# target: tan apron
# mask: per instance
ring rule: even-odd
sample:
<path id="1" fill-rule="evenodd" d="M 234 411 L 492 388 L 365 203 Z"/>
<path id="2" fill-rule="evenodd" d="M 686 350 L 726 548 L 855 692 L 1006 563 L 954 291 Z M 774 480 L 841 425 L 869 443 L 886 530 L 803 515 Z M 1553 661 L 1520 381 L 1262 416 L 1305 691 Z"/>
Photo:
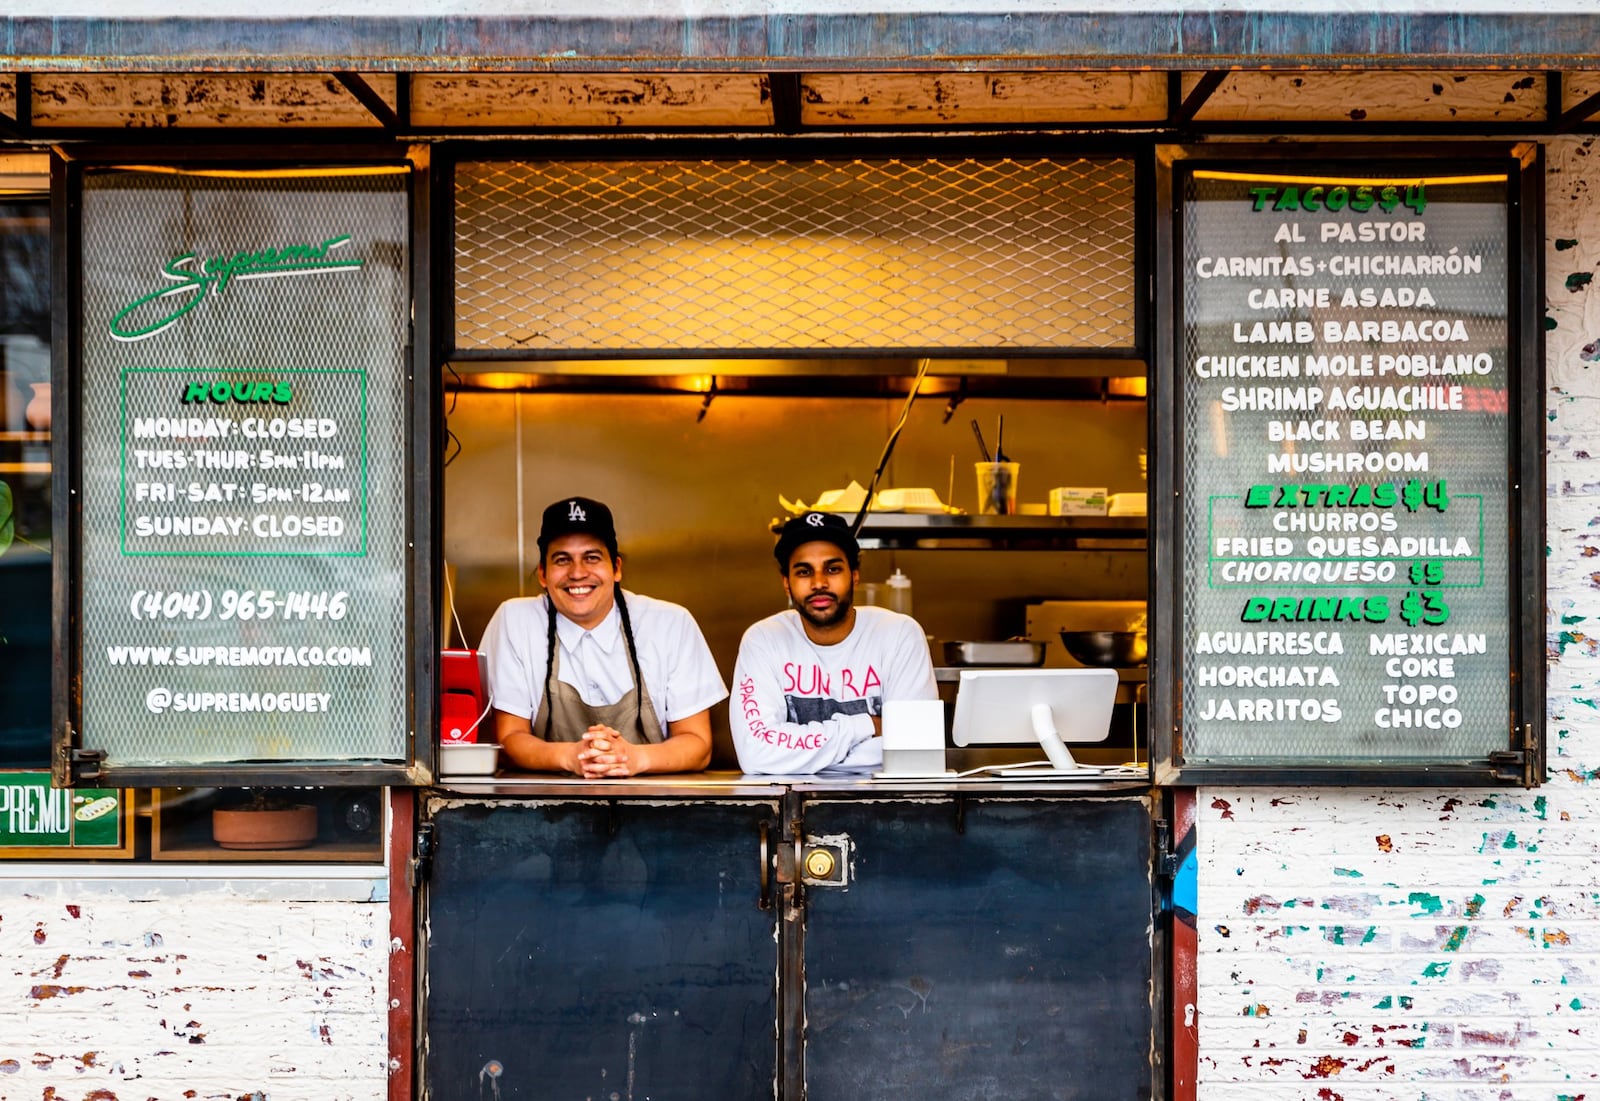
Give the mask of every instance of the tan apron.
<path id="1" fill-rule="evenodd" d="M 590 705 L 584 701 L 575 687 L 560 680 L 561 647 L 558 639 L 552 659 L 551 691 L 542 699 L 532 725 L 533 734 L 545 738 L 546 720 L 550 718 L 548 742 L 578 742 L 591 725 L 604 725 L 616 730 L 629 742 L 636 744 L 659 743 L 666 739 L 646 687 L 640 682 L 616 702 L 608 705 Z"/>

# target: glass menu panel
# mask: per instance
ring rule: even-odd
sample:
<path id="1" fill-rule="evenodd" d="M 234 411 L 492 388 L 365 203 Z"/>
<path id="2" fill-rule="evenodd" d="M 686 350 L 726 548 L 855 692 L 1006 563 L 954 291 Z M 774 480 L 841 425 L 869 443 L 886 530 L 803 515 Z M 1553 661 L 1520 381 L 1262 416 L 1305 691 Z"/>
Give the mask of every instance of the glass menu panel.
<path id="1" fill-rule="evenodd" d="M 393 761 L 406 759 L 406 412 L 409 291 L 407 183 L 403 167 L 295 172 L 225 172 L 122 169 L 86 172 L 82 198 L 82 742 L 106 752 L 109 766 L 245 761 Z"/>
<path id="2" fill-rule="evenodd" d="M 1477 761 L 1507 744 L 1511 678 L 1509 449 L 1515 372 L 1507 173 L 1442 165 L 1280 164 L 1190 169 L 1183 178 L 1181 343 L 1182 725 L 1184 759 L 1195 764 L 1283 761 L 1360 763 Z"/>

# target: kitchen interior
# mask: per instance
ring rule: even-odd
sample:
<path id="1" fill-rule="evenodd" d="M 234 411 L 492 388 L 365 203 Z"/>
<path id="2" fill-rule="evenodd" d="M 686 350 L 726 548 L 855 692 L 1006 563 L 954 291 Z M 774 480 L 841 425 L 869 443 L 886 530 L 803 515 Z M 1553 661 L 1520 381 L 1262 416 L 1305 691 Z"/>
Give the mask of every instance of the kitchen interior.
<path id="1" fill-rule="evenodd" d="M 785 607 L 772 553 L 775 525 L 804 506 L 835 508 L 854 518 L 866 493 L 873 501 L 862 528 L 861 599 L 894 606 L 905 600 L 928 636 L 948 705 L 963 665 L 1074 666 L 1061 631 L 1078 641 L 1121 641 L 1121 651 L 1084 655 L 1120 671 L 1108 764 L 1130 760 L 1143 675 L 1144 603 L 1149 592 L 1144 461 L 1149 439 L 1134 159 L 1115 150 L 1062 155 L 998 144 L 907 149 L 897 156 L 730 156 L 716 159 L 475 159 L 454 164 L 449 344 L 441 367 L 447 434 L 444 473 L 445 622 L 450 647 L 475 647 L 498 602 L 538 592 L 536 540 L 541 510 L 554 499 L 583 494 L 607 502 L 616 515 L 624 563 L 623 585 L 688 607 L 729 680 L 742 633 L 752 623 Z M 1001 454 L 1016 466 L 1012 500 L 979 504 L 977 466 Z M 714 709 L 714 768 L 735 768 L 725 709 Z M 1026 760 L 1040 756 L 1037 742 L 1008 748 Z M 1080 638 L 1078 632 L 1118 632 L 1114 640 Z M 950 768 L 981 749 L 947 754 Z"/>
<path id="2" fill-rule="evenodd" d="M 868 485 L 902 411 L 908 413 L 878 482 L 864 526 L 858 601 L 896 606 L 909 590 L 910 611 L 927 633 L 948 716 L 961 667 L 1110 665 L 1121 678 L 1110 738 L 1101 746 L 1073 747 L 1075 758 L 1091 765 L 1147 760 L 1143 727 L 1145 601 L 1148 591 L 1145 472 L 1148 427 L 1143 364 L 1133 360 L 1048 358 L 999 360 L 934 359 L 919 383 L 916 360 L 553 361 L 510 372 L 497 364 L 454 364 L 446 376 L 445 535 L 450 647 L 474 647 L 502 599 L 538 593 L 536 538 L 540 512 L 554 498 L 580 493 L 609 503 L 617 517 L 626 587 L 691 609 L 727 681 L 742 633 L 750 624 L 787 606 L 772 550 L 774 526 L 799 506 L 835 502 L 851 518 Z M 1017 467 L 1014 514 L 982 517 L 976 468 L 999 447 Z M 948 768 L 1037 759 L 1039 746 L 947 747 Z M 724 708 L 714 709 L 714 769 L 736 768 Z M 1076 488 L 1103 492 L 1055 504 L 1084 514 L 1051 517 L 1051 490 Z"/>

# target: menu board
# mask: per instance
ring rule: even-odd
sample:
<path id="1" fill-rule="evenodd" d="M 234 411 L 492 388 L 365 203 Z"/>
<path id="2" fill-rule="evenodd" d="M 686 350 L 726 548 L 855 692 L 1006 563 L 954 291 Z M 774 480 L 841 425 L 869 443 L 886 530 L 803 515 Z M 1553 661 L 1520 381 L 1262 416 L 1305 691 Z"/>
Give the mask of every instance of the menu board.
<path id="1" fill-rule="evenodd" d="M 1514 361 L 1507 173 L 1366 162 L 1301 167 L 1278 161 L 1270 169 L 1190 167 L 1180 178 L 1181 293 L 1179 353 L 1182 729 L 1184 761 L 1197 765 L 1258 761 L 1439 763 L 1481 760 L 1509 740 L 1511 634 L 1508 477 Z"/>
<path id="2" fill-rule="evenodd" d="M 83 745 L 105 751 L 108 767 L 256 761 L 404 761 L 407 755 L 407 365 L 409 298 L 407 185 L 403 168 L 295 172 L 105 171 L 85 175 L 82 208 L 81 652 Z"/>

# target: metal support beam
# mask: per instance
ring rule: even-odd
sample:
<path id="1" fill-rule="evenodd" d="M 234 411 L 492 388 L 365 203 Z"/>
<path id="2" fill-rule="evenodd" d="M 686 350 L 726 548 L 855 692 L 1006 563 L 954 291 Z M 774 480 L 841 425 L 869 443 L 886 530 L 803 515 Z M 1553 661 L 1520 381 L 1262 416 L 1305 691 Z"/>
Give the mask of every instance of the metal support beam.
<path id="1" fill-rule="evenodd" d="M 1159 5 L 1058 4 L 1019 5 L 991 0 L 930 0 L 863 6 L 819 2 L 686 4 L 657 0 L 582 10 L 574 4 L 424 5 L 436 14 L 386 0 L 312 13 L 311 6 L 199 16 L 176 0 L 152 0 L 136 5 L 74 5 L 82 14 L 60 15 L 44 0 L 19 5 L 35 14 L 0 14 L 0 63 L 9 68 L 59 72 L 343 71 L 668 72 L 1023 71 L 1186 67 L 1216 69 L 1584 69 L 1594 65 L 1595 16 L 1585 3 L 1496 5 L 1503 10 L 1462 12 L 1441 4 L 1219 4 L 1214 0 L 1170 0 Z"/>
<path id="2" fill-rule="evenodd" d="M 1600 107 L 1600 91 L 1590 95 L 1568 109 L 1560 112 L 1553 120 L 1551 126 L 1552 131 L 1557 133 L 1570 132 L 1588 120 Z"/>
<path id="3" fill-rule="evenodd" d="M 797 72 L 777 72 L 768 75 L 768 79 L 774 118 L 775 129 L 782 133 L 797 133 L 801 127 L 801 74 Z"/>
<path id="4" fill-rule="evenodd" d="M 30 137 L 32 128 L 31 121 L 31 74 L 19 72 L 14 75 L 15 87 L 15 100 L 14 117 L 0 113 L 0 137 L 23 139 Z"/>
<path id="5" fill-rule="evenodd" d="M 401 118 L 359 73 L 340 71 L 333 74 L 340 82 L 366 109 L 383 127 L 386 132 L 394 132 L 401 127 Z"/>
<path id="6" fill-rule="evenodd" d="M 1199 111 L 1228 75 L 1227 70 L 1210 70 L 1203 74 L 1195 86 L 1186 97 L 1179 99 L 1176 93 L 1171 98 L 1177 103 L 1169 112 L 1171 124 L 1178 126 L 1187 126 L 1192 122 Z M 1173 87 L 1181 94 L 1181 73 L 1173 73 Z"/>

